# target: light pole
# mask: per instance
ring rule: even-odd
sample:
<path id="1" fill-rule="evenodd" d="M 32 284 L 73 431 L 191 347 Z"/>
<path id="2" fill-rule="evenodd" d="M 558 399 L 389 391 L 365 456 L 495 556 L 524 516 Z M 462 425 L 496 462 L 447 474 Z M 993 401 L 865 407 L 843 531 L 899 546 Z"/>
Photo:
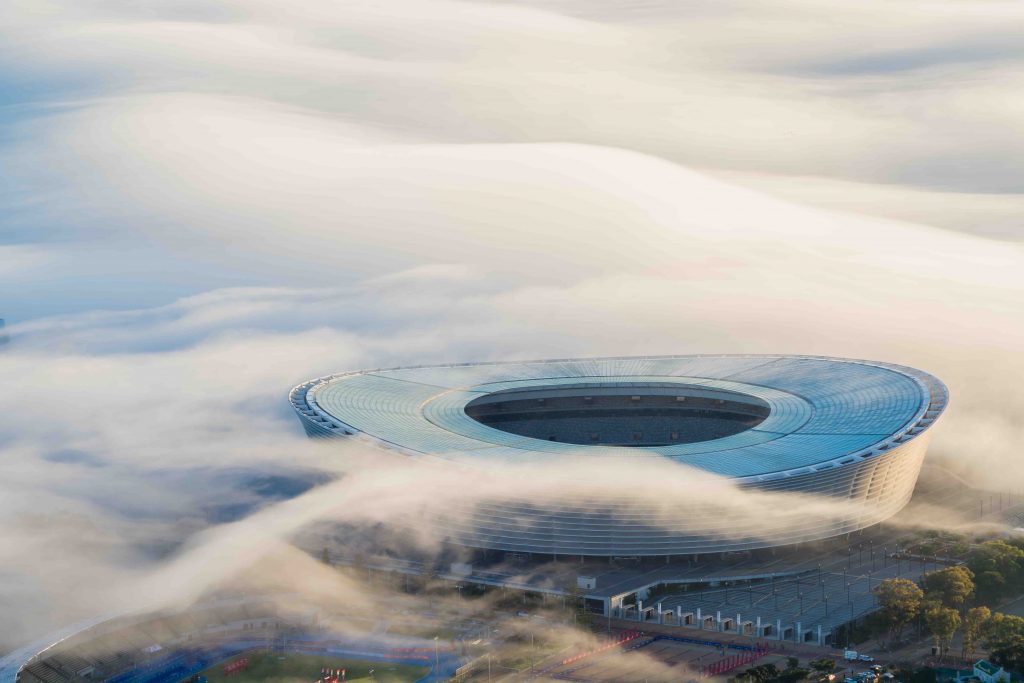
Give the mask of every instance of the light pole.
<path id="1" fill-rule="evenodd" d="M 530 657 L 531 661 L 531 677 L 534 673 L 534 661 L 535 651 L 534 634 L 531 629 L 531 653 Z"/>

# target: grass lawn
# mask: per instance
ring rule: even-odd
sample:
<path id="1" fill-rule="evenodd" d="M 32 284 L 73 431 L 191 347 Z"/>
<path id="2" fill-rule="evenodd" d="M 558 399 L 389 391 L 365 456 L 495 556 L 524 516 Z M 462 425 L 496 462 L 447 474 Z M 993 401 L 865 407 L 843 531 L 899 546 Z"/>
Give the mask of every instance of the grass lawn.
<path id="1" fill-rule="evenodd" d="M 210 667 L 199 674 L 208 678 L 208 683 L 316 683 L 322 667 L 346 668 L 346 679 L 350 682 L 376 681 L 380 683 L 412 683 L 428 673 L 430 668 L 387 662 L 376 662 L 340 657 L 257 651 L 250 651 Z M 246 670 L 230 676 L 223 675 L 224 665 L 241 657 L 249 657 L 250 663 Z M 371 680 L 368 673 L 370 669 L 375 670 Z"/>

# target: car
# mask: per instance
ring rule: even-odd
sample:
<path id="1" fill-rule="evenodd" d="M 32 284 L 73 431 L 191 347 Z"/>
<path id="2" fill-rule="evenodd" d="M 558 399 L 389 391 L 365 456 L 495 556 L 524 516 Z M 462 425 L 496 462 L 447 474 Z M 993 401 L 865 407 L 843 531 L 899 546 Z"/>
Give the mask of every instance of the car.
<path id="1" fill-rule="evenodd" d="M 520 618 L 529 617 L 529 613 L 523 610 L 520 610 L 516 612 L 516 617 L 522 617 Z"/>
<path id="2" fill-rule="evenodd" d="M 874 662 L 875 660 L 873 656 L 865 654 L 860 654 L 858 657 L 859 661 L 868 662 Z"/>

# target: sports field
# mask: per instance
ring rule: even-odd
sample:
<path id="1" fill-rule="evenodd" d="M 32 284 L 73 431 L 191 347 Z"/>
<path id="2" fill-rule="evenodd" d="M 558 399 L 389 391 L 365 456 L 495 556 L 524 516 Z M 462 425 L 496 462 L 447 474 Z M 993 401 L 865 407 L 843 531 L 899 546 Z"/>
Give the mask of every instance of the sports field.
<path id="1" fill-rule="evenodd" d="M 257 651 L 250 651 L 210 667 L 199 674 L 206 677 L 209 683 L 313 683 L 318 680 L 322 668 L 327 667 L 334 669 L 342 668 L 346 670 L 346 680 L 350 682 L 411 683 L 426 675 L 430 668 L 386 662 L 375 662 L 338 657 Z M 243 657 L 249 657 L 249 666 L 243 671 L 227 676 L 223 672 L 225 665 Z M 368 672 L 374 670 L 372 677 Z"/>

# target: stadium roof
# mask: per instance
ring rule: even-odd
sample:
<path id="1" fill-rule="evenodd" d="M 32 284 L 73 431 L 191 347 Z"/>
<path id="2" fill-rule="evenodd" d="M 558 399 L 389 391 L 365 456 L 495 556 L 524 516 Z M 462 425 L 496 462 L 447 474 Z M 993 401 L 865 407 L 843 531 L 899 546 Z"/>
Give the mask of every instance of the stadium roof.
<path id="1" fill-rule="evenodd" d="M 375 370 L 324 377 L 295 388 L 292 401 L 304 397 L 309 410 L 332 429 L 362 433 L 412 455 L 464 459 L 468 454 L 480 462 L 545 460 L 553 456 L 630 458 L 664 457 L 724 476 L 763 481 L 826 469 L 881 454 L 923 432 L 943 410 L 948 397 L 944 385 L 933 376 L 911 368 L 877 362 L 805 356 L 703 355 L 685 356 L 604 358 L 451 365 Z M 700 442 L 647 447 L 584 446 L 519 436 L 486 426 L 465 414 L 465 404 L 481 396 L 508 389 L 615 387 L 663 387 L 667 385 L 742 393 L 769 404 L 769 416 L 760 424 L 731 436 Z"/>

